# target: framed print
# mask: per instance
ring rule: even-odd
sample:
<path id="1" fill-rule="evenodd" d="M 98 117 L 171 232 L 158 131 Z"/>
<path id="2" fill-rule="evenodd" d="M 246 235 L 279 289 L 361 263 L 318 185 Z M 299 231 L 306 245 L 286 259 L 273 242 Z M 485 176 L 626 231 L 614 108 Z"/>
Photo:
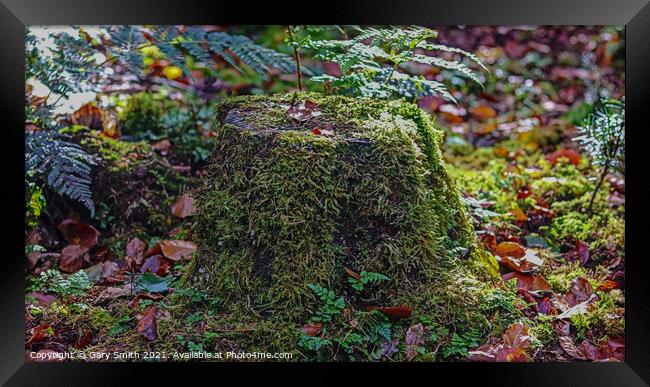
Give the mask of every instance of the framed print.
<path id="1" fill-rule="evenodd" d="M 646 385 L 650 379 L 645 243 L 648 185 L 644 177 L 645 117 L 650 7 L 642 0 L 614 4 L 603 1 L 408 3 L 317 4 L 318 16 L 298 4 L 270 3 L 262 6 L 224 2 L 47 2 L 2 0 L 2 107 L 5 126 L 3 197 L 6 225 L 2 374 L 8 385 L 131 384 L 139 377 L 165 378 L 169 372 L 233 372 L 243 378 L 253 369 L 311 368 L 327 376 L 349 366 L 371 376 L 447 373 L 462 381 L 506 385 Z"/>

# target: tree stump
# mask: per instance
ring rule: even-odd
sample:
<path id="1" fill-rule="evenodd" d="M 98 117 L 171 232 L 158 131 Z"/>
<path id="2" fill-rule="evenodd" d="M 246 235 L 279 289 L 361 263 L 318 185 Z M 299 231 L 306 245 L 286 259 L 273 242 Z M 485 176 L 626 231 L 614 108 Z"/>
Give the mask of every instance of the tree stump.
<path id="1" fill-rule="evenodd" d="M 185 277 L 190 283 L 223 300 L 226 310 L 244 320 L 277 321 L 294 324 L 304 323 L 321 302 L 308 285 L 313 284 L 333 290 L 337 296 L 344 296 L 348 307 L 361 310 L 384 306 L 405 306 L 416 315 L 427 315 L 442 323 L 467 322 L 477 317 L 477 289 L 487 285 L 486 278 L 496 274 L 496 260 L 479 248 L 455 186 L 446 173 L 439 148 L 443 133 L 434 128 L 431 118 L 414 104 L 311 94 L 293 94 L 273 97 L 239 97 L 228 100 L 220 107 L 217 118 L 221 124 L 205 182 L 197 198 L 197 220 L 195 230 L 198 253 Z M 370 283 L 361 291 L 351 288 L 350 278 L 357 278 L 363 272 L 381 273 L 390 280 Z"/>

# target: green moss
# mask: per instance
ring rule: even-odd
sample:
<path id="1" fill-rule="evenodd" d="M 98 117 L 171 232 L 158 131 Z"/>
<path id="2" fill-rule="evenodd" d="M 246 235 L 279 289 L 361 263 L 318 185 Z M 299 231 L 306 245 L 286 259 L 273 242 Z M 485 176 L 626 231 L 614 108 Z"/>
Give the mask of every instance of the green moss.
<path id="1" fill-rule="evenodd" d="M 622 309 L 617 308 L 617 303 L 622 303 L 622 296 L 619 290 L 614 290 L 610 293 L 598 292 L 599 300 L 591 307 L 587 313 L 573 315 L 570 319 L 571 326 L 576 330 L 576 335 L 578 340 L 582 340 L 586 338 L 586 333 L 592 330 L 596 330 L 603 334 L 611 337 L 624 335 L 624 321 Z"/>
<path id="2" fill-rule="evenodd" d="M 225 313 L 240 321 L 251 318 L 264 326 L 285 323 L 297 330 L 317 302 L 307 285 L 319 284 L 344 295 L 354 309 L 365 303 L 350 287 L 343 265 L 353 270 L 381 273 L 391 278 L 372 295 L 373 302 L 385 305 L 410 305 L 416 314 L 427 315 L 438 309 L 437 321 L 454 324 L 487 323 L 478 310 L 477 289 L 485 285 L 474 276 L 496 275 L 494 258 L 479 250 L 453 180 L 447 175 L 439 149 L 442 133 L 434 127 L 431 117 L 410 103 L 297 94 L 276 97 L 241 97 L 228 100 L 218 111 L 222 122 L 204 186 L 198 196 L 195 234 L 199 249 L 198 257 L 188 269 L 185 280 L 225 300 Z M 298 122 L 287 113 L 288 109 L 305 101 L 313 102 L 315 114 L 308 114 Z M 281 338 L 279 332 L 269 329 L 270 341 L 295 341 L 295 336 Z"/>
<path id="3" fill-rule="evenodd" d="M 555 320 L 555 316 L 551 316 L 540 314 L 537 317 L 535 322 L 529 324 L 529 332 L 531 336 L 535 339 L 533 342 L 538 342 L 540 346 L 545 347 L 553 345 L 558 339 L 557 334 L 554 328 L 553 323 Z"/>

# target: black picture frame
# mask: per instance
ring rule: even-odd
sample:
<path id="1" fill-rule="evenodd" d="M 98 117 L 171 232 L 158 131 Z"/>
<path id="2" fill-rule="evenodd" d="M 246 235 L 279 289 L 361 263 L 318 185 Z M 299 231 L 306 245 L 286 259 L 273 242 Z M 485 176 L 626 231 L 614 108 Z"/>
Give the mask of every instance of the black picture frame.
<path id="1" fill-rule="evenodd" d="M 612 1 L 608 0 L 478 0 L 414 1 L 394 0 L 331 2 L 265 2 L 149 0 L 144 1 L 110 0 L 0 0 L 0 118 L 3 125 L 0 152 L 0 208 L 3 220 L 0 295 L 0 381 L 10 386 L 35 385 L 110 385 L 137 384 L 136 379 L 143 378 L 149 386 L 172 375 L 197 377 L 199 371 L 207 372 L 210 384 L 235 381 L 224 377 L 221 372 L 229 371 L 241 381 L 252 377 L 265 377 L 269 371 L 278 371 L 282 380 L 349 382 L 348 376 L 342 376 L 341 370 L 349 371 L 367 380 L 392 377 L 403 383 L 422 383 L 412 377 L 413 370 L 435 381 L 452 380 L 453 384 L 469 382 L 498 385 L 642 386 L 650 383 L 650 281 L 646 242 L 650 180 L 644 176 L 650 136 L 647 114 L 650 103 L 650 5 L 647 0 Z M 369 24 L 486 25 L 626 25 L 627 178 L 626 199 L 626 363 L 556 363 L 512 364 L 454 363 L 343 365 L 317 364 L 315 371 L 299 377 L 293 370 L 305 364 L 177 364 L 25 363 L 24 338 L 24 234 L 19 225 L 24 224 L 24 155 L 22 149 L 24 142 L 24 34 L 26 25 L 115 24 L 296 24 Z"/>

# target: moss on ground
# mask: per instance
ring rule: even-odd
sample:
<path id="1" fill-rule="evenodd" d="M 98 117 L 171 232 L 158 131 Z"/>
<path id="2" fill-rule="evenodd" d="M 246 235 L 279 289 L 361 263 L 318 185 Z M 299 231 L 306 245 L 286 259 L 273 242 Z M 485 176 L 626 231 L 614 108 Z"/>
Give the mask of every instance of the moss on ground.
<path id="1" fill-rule="evenodd" d="M 428 316 L 441 326 L 462 327 L 486 325 L 486 320 L 479 309 L 481 291 L 492 285 L 483 281 L 496 274 L 496 263 L 493 257 L 479 248 L 455 186 L 445 170 L 439 148 L 443 133 L 434 127 L 431 117 L 410 103 L 302 94 L 293 94 L 277 97 L 243 97 L 230 99 L 221 106 L 218 117 L 222 124 L 204 185 L 197 199 L 197 220 L 195 234 L 199 251 L 185 278 L 189 283 L 224 300 L 224 312 L 233 322 L 254 324 L 260 328 L 255 336 L 270 349 L 286 350 L 295 348 L 297 330 L 320 305 L 308 284 L 323 286 L 344 297 L 348 309 L 360 310 L 368 306 L 407 306 L 413 309 L 414 316 Z M 360 293 L 351 289 L 345 267 L 357 273 L 362 271 L 380 273 L 389 277 L 385 284 Z M 278 324 L 289 328 L 277 330 Z"/>

